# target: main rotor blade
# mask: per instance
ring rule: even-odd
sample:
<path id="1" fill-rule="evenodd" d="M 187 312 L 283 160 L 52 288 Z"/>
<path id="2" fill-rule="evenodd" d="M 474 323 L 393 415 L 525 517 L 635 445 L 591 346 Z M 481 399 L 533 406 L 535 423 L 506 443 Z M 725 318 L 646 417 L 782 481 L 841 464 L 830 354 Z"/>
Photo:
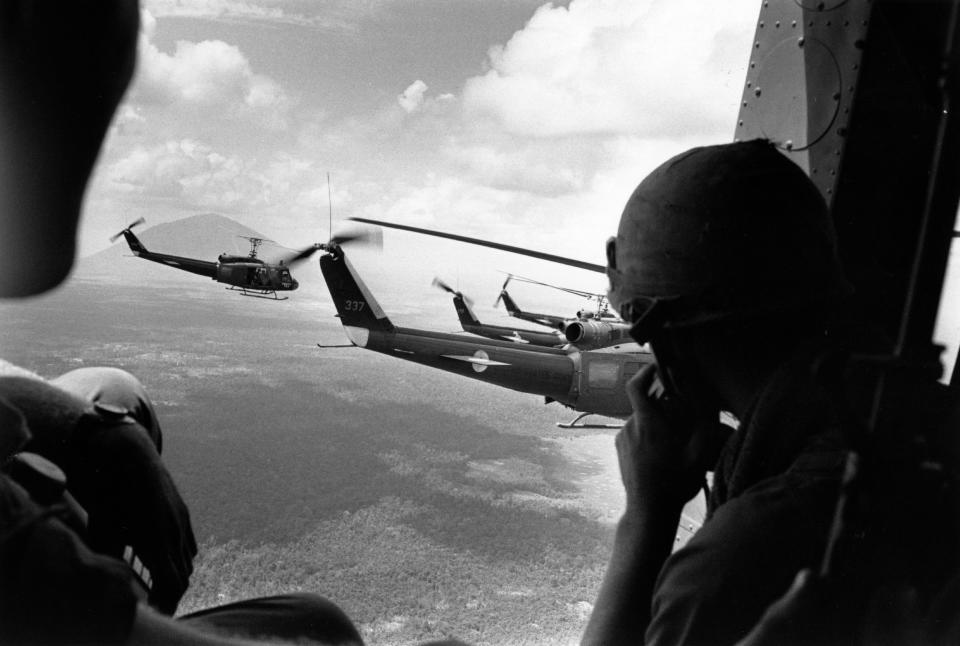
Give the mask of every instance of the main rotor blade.
<path id="1" fill-rule="evenodd" d="M 347 218 L 354 221 L 438 237 L 445 238 L 527 256 L 558 263 L 604 274 L 606 270 L 604 266 L 537 251 L 531 250 L 509 245 L 448 233 L 364 218 Z"/>
<path id="2" fill-rule="evenodd" d="M 320 249 L 320 244 L 318 243 L 309 246 L 294 254 L 281 259 L 280 263 L 289 265 L 306 259 L 312 256 L 316 251 Z"/>
<path id="3" fill-rule="evenodd" d="M 356 230 L 341 233 L 336 235 L 331 238 L 328 244 L 335 244 L 340 245 L 352 243 L 372 244 L 378 248 L 382 248 L 382 232 L 378 229 L 354 229 Z"/>
<path id="4" fill-rule="evenodd" d="M 581 290 L 559 286 L 547 283 L 517 275 L 508 274 L 508 280 L 513 279 L 518 281 L 541 286 L 544 286 L 568 293 L 586 298 L 599 298 L 605 296 L 602 294 L 594 293 L 583 290 Z"/>
<path id="5" fill-rule="evenodd" d="M 364 244 L 372 244 L 380 248 L 382 247 L 382 235 L 380 231 L 376 230 L 357 230 L 349 232 L 342 233 L 332 237 L 328 243 L 316 243 L 281 259 L 280 263 L 289 265 L 301 262 L 313 256 L 317 251 L 325 248 L 329 245 L 340 245 L 353 243 Z"/>
<path id="6" fill-rule="evenodd" d="M 248 240 L 249 242 L 259 244 L 265 242 L 276 244 L 273 240 L 265 238 L 253 236 L 249 236 L 238 234 L 236 234 L 236 238 L 237 237 Z"/>

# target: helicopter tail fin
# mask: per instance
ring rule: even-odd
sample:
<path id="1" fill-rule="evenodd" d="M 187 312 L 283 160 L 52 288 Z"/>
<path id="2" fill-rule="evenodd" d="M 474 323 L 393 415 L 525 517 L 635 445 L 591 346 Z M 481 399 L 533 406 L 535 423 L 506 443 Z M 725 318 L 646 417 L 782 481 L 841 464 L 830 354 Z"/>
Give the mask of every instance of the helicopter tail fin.
<path id="1" fill-rule="evenodd" d="M 512 315 L 516 313 L 522 313 L 522 311 L 513 300 L 505 289 L 500 292 L 500 297 L 508 313 Z"/>
<path id="2" fill-rule="evenodd" d="M 453 299 L 455 308 L 462 326 L 464 329 L 481 325 L 479 320 L 474 313 L 462 295 L 456 294 Z"/>
<path id="3" fill-rule="evenodd" d="M 130 249 L 134 254 L 139 256 L 143 253 L 148 253 L 147 249 L 133 233 L 131 229 L 145 222 L 144 218 L 140 218 L 129 225 L 125 229 L 110 237 L 110 242 L 113 242 L 122 235 L 125 239 Z"/>
<path id="4" fill-rule="evenodd" d="M 342 324 L 353 341 L 351 329 L 375 330 L 388 332 L 395 330 L 394 326 L 354 269 L 341 248 L 337 245 L 331 245 L 320 259 L 321 270 Z"/>

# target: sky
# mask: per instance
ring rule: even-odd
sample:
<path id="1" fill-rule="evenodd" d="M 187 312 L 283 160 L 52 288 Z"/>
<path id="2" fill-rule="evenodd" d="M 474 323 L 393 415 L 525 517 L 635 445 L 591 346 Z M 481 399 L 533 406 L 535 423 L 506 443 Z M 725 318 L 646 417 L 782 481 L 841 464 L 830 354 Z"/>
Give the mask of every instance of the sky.
<path id="1" fill-rule="evenodd" d="M 698 0 L 574 0 L 558 3 L 524 0 L 147 0 L 143 3 L 136 76 L 109 133 L 85 204 L 80 241 L 81 256 L 105 248 L 109 236 L 142 215 L 150 226 L 200 213 L 215 212 L 238 220 L 281 244 L 295 248 L 327 239 L 330 193 L 335 231 L 351 216 L 388 220 L 490 239 L 603 264 L 603 242 L 614 233 L 624 203 L 641 178 L 666 158 L 691 146 L 731 141 L 759 4 L 754 0 L 703 3 Z M 416 236 L 387 232 L 384 244 L 395 253 L 376 262 L 423 269 L 483 291 L 491 302 L 503 277 L 493 267 L 546 279 L 570 276 L 552 267 L 477 255 L 454 243 L 415 240 Z M 605 289 L 603 276 L 589 274 L 578 286 Z M 478 262 L 487 278 L 480 284 Z"/>

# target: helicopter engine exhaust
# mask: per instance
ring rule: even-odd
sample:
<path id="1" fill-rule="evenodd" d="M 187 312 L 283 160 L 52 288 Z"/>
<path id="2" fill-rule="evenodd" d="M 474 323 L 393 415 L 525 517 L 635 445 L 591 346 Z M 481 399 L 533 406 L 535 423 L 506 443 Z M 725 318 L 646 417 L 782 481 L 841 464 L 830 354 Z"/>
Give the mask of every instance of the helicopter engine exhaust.
<path id="1" fill-rule="evenodd" d="M 568 324 L 564 329 L 564 334 L 568 342 L 575 344 L 582 343 L 591 343 L 600 339 L 605 336 L 609 336 L 608 326 L 587 320 L 588 321 L 575 321 Z"/>

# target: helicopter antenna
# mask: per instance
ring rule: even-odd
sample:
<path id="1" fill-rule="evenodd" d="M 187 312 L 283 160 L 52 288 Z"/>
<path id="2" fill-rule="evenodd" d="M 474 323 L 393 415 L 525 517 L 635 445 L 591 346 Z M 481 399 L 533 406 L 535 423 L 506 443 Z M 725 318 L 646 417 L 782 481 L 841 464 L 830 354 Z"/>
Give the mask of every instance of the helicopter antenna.
<path id="1" fill-rule="evenodd" d="M 329 216 L 328 221 L 329 227 L 328 231 L 330 240 L 332 237 L 332 201 L 330 179 L 330 174 L 331 173 L 327 172 L 328 196 L 328 204 Z"/>

